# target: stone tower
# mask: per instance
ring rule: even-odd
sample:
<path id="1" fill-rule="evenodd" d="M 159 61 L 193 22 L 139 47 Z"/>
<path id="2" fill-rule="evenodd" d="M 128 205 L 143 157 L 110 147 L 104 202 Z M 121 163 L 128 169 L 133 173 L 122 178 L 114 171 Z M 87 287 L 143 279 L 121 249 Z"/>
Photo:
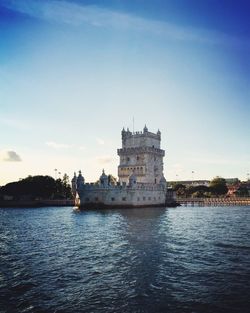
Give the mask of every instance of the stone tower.
<path id="1" fill-rule="evenodd" d="M 137 181 L 138 183 L 142 183 L 159 184 L 163 175 L 163 158 L 165 154 L 164 150 L 160 149 L 161 135 L 159 129 L 156 134 L 148 131 L 146 124 L 142 132 L 136 132 L 132 133 L 128 128 L 127 131 L 123 128 L 122 133 L 122 148 L 117 151 L 120 158 L 120 163 L 118 167 L 118 172 L 119 182 L 129 184 L 129 178 L 132 174 L 136 175 Z"/>

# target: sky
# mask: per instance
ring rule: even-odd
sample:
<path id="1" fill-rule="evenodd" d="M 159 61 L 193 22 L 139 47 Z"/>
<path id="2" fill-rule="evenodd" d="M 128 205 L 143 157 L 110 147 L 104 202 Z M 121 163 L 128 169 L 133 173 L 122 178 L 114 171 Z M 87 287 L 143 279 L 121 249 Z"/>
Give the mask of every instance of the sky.
<path id="1" fill-rule="evenodd" d="M 97 181 L 104 167 L 107 174 L 117 175 L 118 158 L 116 149 L 121 147 L 121 131 L 123 127 L 132 129 L 134 120 L 134 130 L 141 131 L 146 123 L 149 131 L 156 132 L 159 128 L 162 133 L 162 149 L 167 150 L 164 162 L 164 173 L 167 180 L 209 179 L 218 175 L 226 178 L 235 177 L 245 180 L 250 172 L 250 7 L 249 1 L 218 0 L 125 0 L 74 1 L 42 0 L 0 0 L 0 185 L 32 175 L 49 175 L 54 176 L 60 172 L 73 176 L 73 172 L 81 169 L 86 181 Z"/>

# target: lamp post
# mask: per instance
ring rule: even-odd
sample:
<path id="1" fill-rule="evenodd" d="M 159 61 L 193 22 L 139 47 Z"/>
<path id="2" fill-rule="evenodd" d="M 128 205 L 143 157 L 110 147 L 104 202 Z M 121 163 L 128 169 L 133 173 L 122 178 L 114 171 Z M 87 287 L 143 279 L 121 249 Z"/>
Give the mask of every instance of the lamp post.
<path id="1" fill-rule="evenodd" d="M 55 180 L 57 180 L 57 169 L 54 169 L 55 173 Z"/>
<path id="2" fill-rule="evenodd" d="M 250 173 L 247 173 L 247 181 L 249 181 L 250 179 L 249 180 Z"/>

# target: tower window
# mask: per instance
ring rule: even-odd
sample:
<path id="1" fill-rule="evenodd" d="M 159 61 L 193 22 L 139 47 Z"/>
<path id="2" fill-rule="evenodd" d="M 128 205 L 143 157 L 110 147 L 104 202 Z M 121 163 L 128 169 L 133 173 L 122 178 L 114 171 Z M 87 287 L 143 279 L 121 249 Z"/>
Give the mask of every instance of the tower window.
<path id="1" fill-rule="evenodd" d="M 126 197 L 124 197 L 123 196 L 122 201 L 126 201 Z"/>
<path id="2" fill-rule="evenodd" d="M 131 158 L 127 157 L 127 161 L 130 161 L 130 159 Z"/>

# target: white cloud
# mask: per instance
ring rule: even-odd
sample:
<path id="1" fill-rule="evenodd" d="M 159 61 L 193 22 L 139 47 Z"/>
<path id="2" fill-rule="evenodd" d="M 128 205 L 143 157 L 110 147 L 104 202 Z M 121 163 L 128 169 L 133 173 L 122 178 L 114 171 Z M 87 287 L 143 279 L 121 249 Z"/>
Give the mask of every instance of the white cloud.
<path id="1" fill-rule="evenodd" d="M 0 154 L 0 158 L 2 161 L 9 162 L 18 162 L 22 161 L 20 156 L 14 151 L 1 151 Z"/>
<path id="2" fill-rule="evenodd" d="M 72 146 L 67 144 L 61 143 L 57 143 L 53 141 L 50 141 L 46 142 L 46 145 L 53 148 L 58 149 L 66 149 L 71 147 Z"/>
<path id="3" fill-rule="evenodd" d="M 97 27 L 109 27 L 121 30 L 128 30 L 150 33 L 164 38 L 168 38 L 176 40 L 198 42 L 209 44 L 215 44 L 247 47 L 249 50 L 250 46 L 247 39 L 241 39 L 221 32 L 208 30 L 199 28 L 185 27 L 170 23 L 142 18 L 131 14 L 121 13 L 93 5 L 85 5 L 64 1 L 53 0 L 49 1 L 27 0 L 23 1 L 15 0 L 3 1 L 2 5 L 10 9 L 38 18 L 77 26 L 81 26 L 87 23 Z"/>

